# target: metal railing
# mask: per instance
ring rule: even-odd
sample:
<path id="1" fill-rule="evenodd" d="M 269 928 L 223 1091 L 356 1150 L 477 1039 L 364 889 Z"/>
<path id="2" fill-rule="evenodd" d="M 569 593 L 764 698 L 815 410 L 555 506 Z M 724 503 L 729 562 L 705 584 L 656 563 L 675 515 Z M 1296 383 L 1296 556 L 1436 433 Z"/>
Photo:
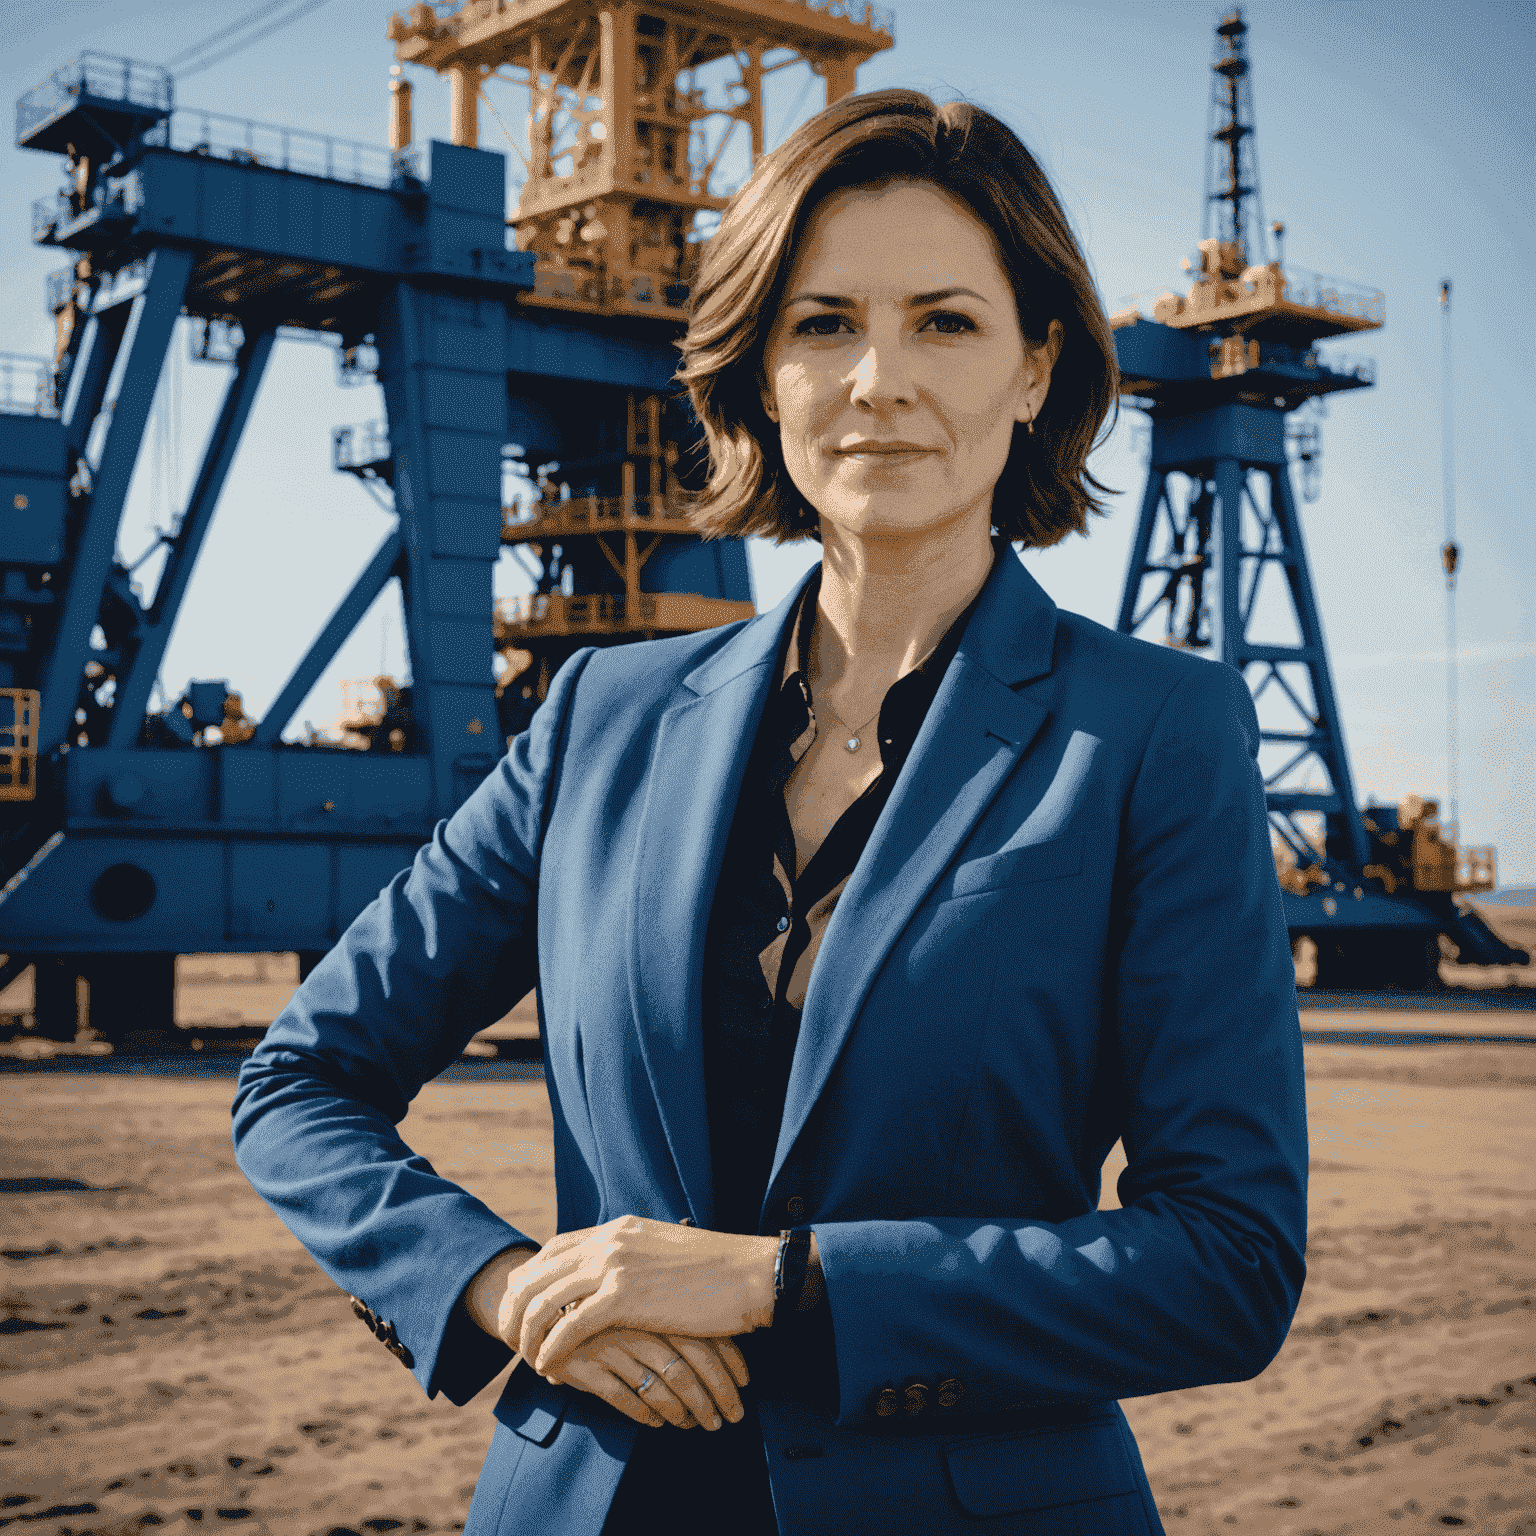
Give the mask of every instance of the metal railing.
<path id="1" fill-rule="evenodd" d="M 337 471 L 359 471 L 387 463 L 391 457 L 391 448 L 386 424 L 379 419 L 358 425 L 344 425 L 333 429 L 333 468 Z"/>
<path id="2" fill-rule="evenodd" d="M 1342 354 L 1329 354 L 1325 352 L 1317 352 L 1314 358 L 1315 365 L 1336 375 L 1354 378 L 1368 384 L 1374 384 L 1376 377 L 1376 363 L 1374 359 Z"/>
<path id="3" fill-rule="evenodd" d="M 1360 284 L 1284 265 L 1282 269 L 1286 284 L 1286 299 L 1293 303 L 1333 313 L 1371 321 L 1379 325 L 1385 324 L 1385 303 L 1383 291 Z"/>
<path id="4" fill-rule="evenodd" d="M 668 505 L 664 497 L 637 493 L 629 503 L 624 497 L 598 497 L 589 495 L 545 502 L 533 501 L 525 507 L 515 503 L 502 508 L 505 527 L 536 531 L 540 524 L 557 523 L 570 527 L 589 527 L 595 532 L 622 529 L 627 512 L 636 518 L 681 521 L 685 515 L 678 509 Z"/>
<path id="5" fill-rule="evenodd" d="M 396 180 L 396 157 L 386 148 L 195 109 L 180 109 L 147 131 L 142 142 L 147 146 L 247 164 L 259 165 L 328 179 L 387 188 Z"/>
<path id="6" fill-rule="evenodd" d="M 621 594 L 568 594 L 555 592 L 511 596 L 496 602 L 496 615 L 505 625 L 539 625 L 585 627 L 601 624 L 622 624 L 628 619 L 626 597 Z M 647 603 L 644 597 L 640 603 L 641 612 L 636 618 L 654 617 L 654 599 Z"/>
<path id="7" fill-rule="evenodd" d="M 1289 266 L 1283 266 L 1281 270 L 1286 285 L 1284 297 L 1288 302 L 1333 313 L 1371 321 L 1377 324 L 1385 324 L 1385 300 L 1382 290 Z M 1171 285 L 1143 290 L 1123 296 L 1106 309 L 1111 315 L 1134 310 L 1147 318 L 1153 318 L 1155 302 L 1164 293 L 1177 291 Z"/>
<path id="8" fill-rule="evenodd" d="M 6 414 L 55 417 L 59 415 L 54 398 L 53 367 L 44 359 L 0 352 L 0 413 Z"/>
<path id="9" fill-rule="evenodd" d="M 130 218 L 142 202 L 141 187 L 134 173 L 111 183 L 97 183 L 89 210 L 78 208 L 71 193 L 65 190 L 34 200 L 31 209 L 32 241 L 36 244 L 45 243 L 55 231 L 70 224 L 87 213 L 94 213 L 98 222 Z"/>
<path id="10" fill-rule="evenodd" d="M 871 3 L 867 0 L 779 0 L 784 4 L 792 5 L 852 22 L 894 37 L 894 13 L 891 8 Z M 430 9 L 438 20 L 445 21 L 467 12 L 466 19 L 483 17 L 510 9 L 522 0 L 430 0 Z"/>
<path id="11" fill-rule="evenodd" d="M 174 79 L 163 67 L 87 50 L 66 64 L 18 100 L 16 110 L 16 136 L 18 143 L 37 127 L 65 109 L 71 101 L 86 96 L 125 103 L 167 113 L 174 109 Z"/>

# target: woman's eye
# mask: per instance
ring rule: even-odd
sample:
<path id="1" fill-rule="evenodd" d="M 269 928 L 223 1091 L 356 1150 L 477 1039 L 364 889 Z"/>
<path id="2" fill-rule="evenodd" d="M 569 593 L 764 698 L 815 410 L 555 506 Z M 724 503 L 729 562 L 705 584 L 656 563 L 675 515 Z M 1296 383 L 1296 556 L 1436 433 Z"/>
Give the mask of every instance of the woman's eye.
<path id="1" fill-rule="evenodd" d="M 829 337 L 836 334 L 836 327 L 844 323 L 841 316 L 829 313 L 809 316 L 795 326 L 794 333 L 798 335 Z M 968 317 L 954 312 L 939 312 L 928 317 L 924 325 L 940 325 L 939 334 L 956 335 L 976 330 L 976 326 Z"/>

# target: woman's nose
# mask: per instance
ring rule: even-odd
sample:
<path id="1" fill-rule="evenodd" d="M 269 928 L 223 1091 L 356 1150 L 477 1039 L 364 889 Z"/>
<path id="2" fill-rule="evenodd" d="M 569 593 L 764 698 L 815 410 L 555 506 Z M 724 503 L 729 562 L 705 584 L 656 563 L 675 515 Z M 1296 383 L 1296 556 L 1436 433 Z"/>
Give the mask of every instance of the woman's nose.
<path id="1" fill-rule="evenodd" d="M 899 344 L 894 341 L 871 342 L 849 375 L 850 397 L 853 402 L 870 404 L 909 403 L 913 397 L 912 381 L 902 358 Z"/>

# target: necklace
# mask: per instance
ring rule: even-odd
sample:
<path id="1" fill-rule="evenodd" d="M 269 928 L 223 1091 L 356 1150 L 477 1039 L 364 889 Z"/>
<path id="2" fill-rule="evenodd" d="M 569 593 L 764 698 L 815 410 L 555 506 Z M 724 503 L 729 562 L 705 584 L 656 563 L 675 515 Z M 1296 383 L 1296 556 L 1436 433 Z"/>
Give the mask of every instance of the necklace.
<path id="1" fill-rule="evenodd" d="M 859 727 L 853 729 L 845 743 L 846 750 L 852 753 L 857 751 L 862 743 L 863 733 L 879 716 L 881 710 L 877 709 L 875 713 Z M 833 720 L 847 728 L 847 724 L 824 701 L 824 707 Z"/>

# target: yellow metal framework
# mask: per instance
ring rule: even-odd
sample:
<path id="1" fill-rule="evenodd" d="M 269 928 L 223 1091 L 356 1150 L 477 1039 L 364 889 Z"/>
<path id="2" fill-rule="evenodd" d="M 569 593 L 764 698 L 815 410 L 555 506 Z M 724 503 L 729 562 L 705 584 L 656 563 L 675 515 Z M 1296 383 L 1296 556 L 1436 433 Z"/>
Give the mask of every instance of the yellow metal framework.
<path id="1" fill-rule="evenodd" d="M 662 397 L 628 394 L 626 460 L 621 466 L 622 494 L 617 497 L 588 496 L 561 500 L 554 482 L 544 482 L 544 498 L 525 512 L 517 506 L 504 507 L 503 543 L 529 545 L 542 556 L 544 544 L 591 539 L 625 585 L 622 594 L 537 593 L 503 600 L 496 609 L 495 639 L 509 662 L 499 686 L 504 689 L 532 663 L 527 643 L 549 636 L 634 634 L 636 638 L 692 632 L 754 616 L 753 604 L 686 593 L 642 592 L 639 572 L 665 535 L 692 535 L 696 531 L 677 503 L 677 445 L 662 438 Z M 643 492 L 637 483 L 643 470 L 646 482 Z"/>
<path id="2" fill-rule="evenodd" d="M 453 142 L 477 147 L 482 103 L 500 125 L 527 175 L 511 223 L 520 249 L 536 252 L 535 289 L 518 302 L 562 308 L 686 318 L 685 291 L 696 273 L 699 243 L 694 231 L 698 213 L 723 210 L 729 198 L 712 185 L 716 166 L 739 126 L 746 127 L 753 164 L 764 150 L 763 80 L 780 69 L 804 63 L 825 80 L 828 103 L 855 89 L 857 65 L 894 42 L 889 14 L 877 6 L 849 1 L 815 8 L 798 0 L 625 0 L 597 7 L 589 0 L 469 0 L 433 6 L 419 4 L 391 18 L 388 29 L 399 63 L 425 66 L 449 77 Z M 527 153 L 511 138 L 483 87 L 492 79 L 524 86 L 530 91 Z M 724 103 L 707 104 L 697 72 L 722 60 L 737 76 L 724 84 Z M 727 120 L 712 150 L 705 141 L 704 123 L 712 117 Z"/>
<path id="3" fill-rule="evenodd" d="M 0 800 L 33 800 L 36 794 L 36 756 L 38 723 L 40 715 L 40 692 L 28 689 L 0 688 Z"/>

